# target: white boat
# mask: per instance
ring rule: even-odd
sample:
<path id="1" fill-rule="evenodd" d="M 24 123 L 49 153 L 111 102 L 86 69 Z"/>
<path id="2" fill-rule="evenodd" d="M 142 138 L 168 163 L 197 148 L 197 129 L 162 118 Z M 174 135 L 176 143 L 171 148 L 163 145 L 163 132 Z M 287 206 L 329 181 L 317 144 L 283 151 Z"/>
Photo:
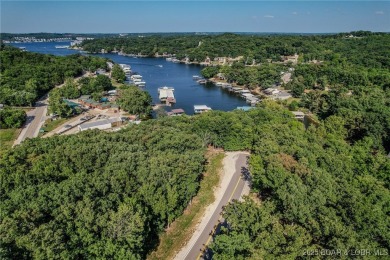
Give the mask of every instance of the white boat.
<path id="1" fill-rule="evenodd" d="M 65 49 L 69 48 L 69 45 L 58 45 L 54 47 L 57 49 Z"/>
<path id="2" fill-rule="evenodd" d="M 142 81 L 137 81 L 139 82 L 134 82 L 135 85 L 140 87 L 144 87 L 146 84 L 146 82 Z"/>
<path id="3" fill-rule="evenodd" d="M 201 78 L 201 77 L 197 75 L 194 75 L 192 76 L 193 80 L 197 80 Z"/>
<path id="4" fill-rule="evenodd" d="M 134 74 L 136 75 L 132 75 L 131 78 L 131 79 L 135 80 L 133 79 L 142 79 L 142 76 L 140 75 Z"/>

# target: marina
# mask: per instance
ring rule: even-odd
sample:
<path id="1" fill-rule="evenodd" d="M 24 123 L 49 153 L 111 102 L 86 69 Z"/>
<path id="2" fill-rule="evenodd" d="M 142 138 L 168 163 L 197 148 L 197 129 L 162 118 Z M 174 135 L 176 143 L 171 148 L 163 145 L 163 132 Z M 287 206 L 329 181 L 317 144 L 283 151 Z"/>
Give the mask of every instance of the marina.
<path id="1" fill-rule="evenodd" d="M 169 113 L 172 109 L 182 108 L 186 114 L 194 114 L 194 105 L 199 104 L 203 104 L 215 110 L 230 111 L 242 106 L 248 105 L 245 100 L 238 95 L 229 92 L 221 88 L 210 82 L 200 86 L 193 77 L 195 75 L 201 75 L 200 71 L 203 67 L 196 65 L 187 65 L 165 60 L 167 58 L 150 58 L 126 56 L 115 54 L 95 54 L 109 59 L 118 64 L 122 64 L 129 65 L 131 72 L 125 73 L 129 80 L 131 75 L 142 75 L 142 82 L 146 83 L 142 88 L 150 93 L 155 104 L 160 103 L 158 88 L 165 86 L 169 86 L 174 88 L 174 94 L 176 102 L 170 107 L 164 104 L 163 108 Z M 55 42 L 39 42 L 37 43 L 11 43 L 16 47 L 25 47 L 27 51 L 63 56 L 80 53 L 80 50 L 68 49 L 56 49 L 55 46 L 59 44 Z M 70 45 L 70 42 L 63 42 L 62 45 Z M 138 83 L 140 88 L 144 84 Z M 81 55 L 87 55 L 83 51 Z M 198 80 L 202 77 L 199 76 Z"/>

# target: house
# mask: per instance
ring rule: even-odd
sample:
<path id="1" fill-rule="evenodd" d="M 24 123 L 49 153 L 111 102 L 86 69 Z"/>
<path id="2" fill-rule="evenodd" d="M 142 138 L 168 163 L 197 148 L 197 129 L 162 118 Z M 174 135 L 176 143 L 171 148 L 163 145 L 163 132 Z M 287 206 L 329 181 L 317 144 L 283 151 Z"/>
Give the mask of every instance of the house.
<path id="1" fill-rule="evenodd" d="M 285 100 L 290 98 L 293 96 L 289 93 L 284 91 L 280 91 L 280 92 L 274 95 L 273 95 L 272 99 L 277 100 L 277 99 L 281 100 Z"/>
<path id="2" fill-rule="evenodd" d="M 299 55 L 295 53 L 295 54 L 290 56 L 286 56 L 282 57 L 282 58 L 284 62 L 285 63 L 292 62 L 293 64 L 297 64 L 298 62 Z"/>
<path id="3" fill-rule="evenodd" d="M 268 88 L 264 90 L 263 89 L 263 93 L 267 94 L 268 95 L 274 95 L 279 93 L 280 91 L 280 90 L 273 88 Z"/>
<path id="4" fill-rule="evenodd" d="M 170 116 L 179 116 L 185 114 L 185 111 L 184 110 L 179 108 L 180 109 L 172 109 L 170 112 L 166 113 Z"/>
<path id="5" fill-rule="evenodd" d="M 117 90 L 110 90 L 106 93 L 110 96 L 114 96 L 117 95 Z"/>
<path id="6" fill-rule="evenodd" d="M 79 131 L 82 131 L 96 129 L 102 130 L 109 129 L 113 127 L 120 126 L 122 123 L 123 122 L 121 118 L 119 117 L 114 117 L 116 118 L 111 118 L 97 121 L 88 123 L 85 123 L 78 126 Z"/>
<path id="7" fill-rule="evenodd" d="M 67 105 L 68 106 L 73 109 L 77 108 L 75 107 L 80 107 L 80 104 L 76 103 L 66 99 L 63 99 L 63 100 Z"/>
<path id="8" fill-rule="evenodd" d="M 239 92 L 241 95 L 246 94 L 251 94 L 251 91 L 246 89 L 242 89 L 244 90 L 240 90 Z"/>
<path id="9" fill-rule="evenodd" d="M 245 93 L 240 95 L 242 96 L 242 97 L 246 99 L 250 99 L 250 98 L 254 97 L 254 95 L 249 93 Z"/>
<path id="10" fill-rule="evenodd" d="M 212 110 L 211 108 L 205 105 L 194 105 L 194 113 L 197 114 L 205 112 Z"/>
<path id="11" fill-rule="evenodd" d="M 293 116 L 294 114 L 295 119 L 302 120 L 304 119 L 305 114 L 303 112 L 299 111 L 292 111 Z"/>

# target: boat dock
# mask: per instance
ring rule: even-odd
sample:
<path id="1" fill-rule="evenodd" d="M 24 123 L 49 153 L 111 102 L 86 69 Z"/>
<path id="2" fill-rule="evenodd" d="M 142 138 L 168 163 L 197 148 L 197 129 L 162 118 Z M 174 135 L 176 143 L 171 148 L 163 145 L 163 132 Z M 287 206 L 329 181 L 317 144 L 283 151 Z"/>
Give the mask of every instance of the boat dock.
<path id="1" fill-rule="evenodd" d="M 194 105 L 194 113 L 197 114 L 203 113 L 208 111 L 212 110 L 211 108 L 205 105 Z"/>
<path id="2" fill-rule="evenodd" d="M 174 96 L 174 88 L 172 87 L 165 87 L 167 86 L 158 88 L 159 98 L 161 102 L 165 102 L 168 106 L 168 104 L 172 104 L 176 103 L 176 100 Z"/>

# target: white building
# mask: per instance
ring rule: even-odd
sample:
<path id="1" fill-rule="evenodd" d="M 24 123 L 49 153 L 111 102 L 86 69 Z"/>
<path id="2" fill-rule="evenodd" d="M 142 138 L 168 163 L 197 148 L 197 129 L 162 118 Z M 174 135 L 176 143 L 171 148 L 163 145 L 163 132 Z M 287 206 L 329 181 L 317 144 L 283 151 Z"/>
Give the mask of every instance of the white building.
<path id="1" fill-rule="evenodd" d="M 103 130 L 112 128 L 112 127 L 120 125 L 122 123 L 122 119 L 118 117 L 114 118 L 111 118 L 97 121 L 88 123 L 82 124 L 78 126 L 79 131 L 82 131 L 96 129 Z"/>
<path id="2" fill-rule="evenodd" d="M 205 105 L 194 105 L 194 113 L 197 114 L 205 112 L 212 110 L 211 108 Z"/>

